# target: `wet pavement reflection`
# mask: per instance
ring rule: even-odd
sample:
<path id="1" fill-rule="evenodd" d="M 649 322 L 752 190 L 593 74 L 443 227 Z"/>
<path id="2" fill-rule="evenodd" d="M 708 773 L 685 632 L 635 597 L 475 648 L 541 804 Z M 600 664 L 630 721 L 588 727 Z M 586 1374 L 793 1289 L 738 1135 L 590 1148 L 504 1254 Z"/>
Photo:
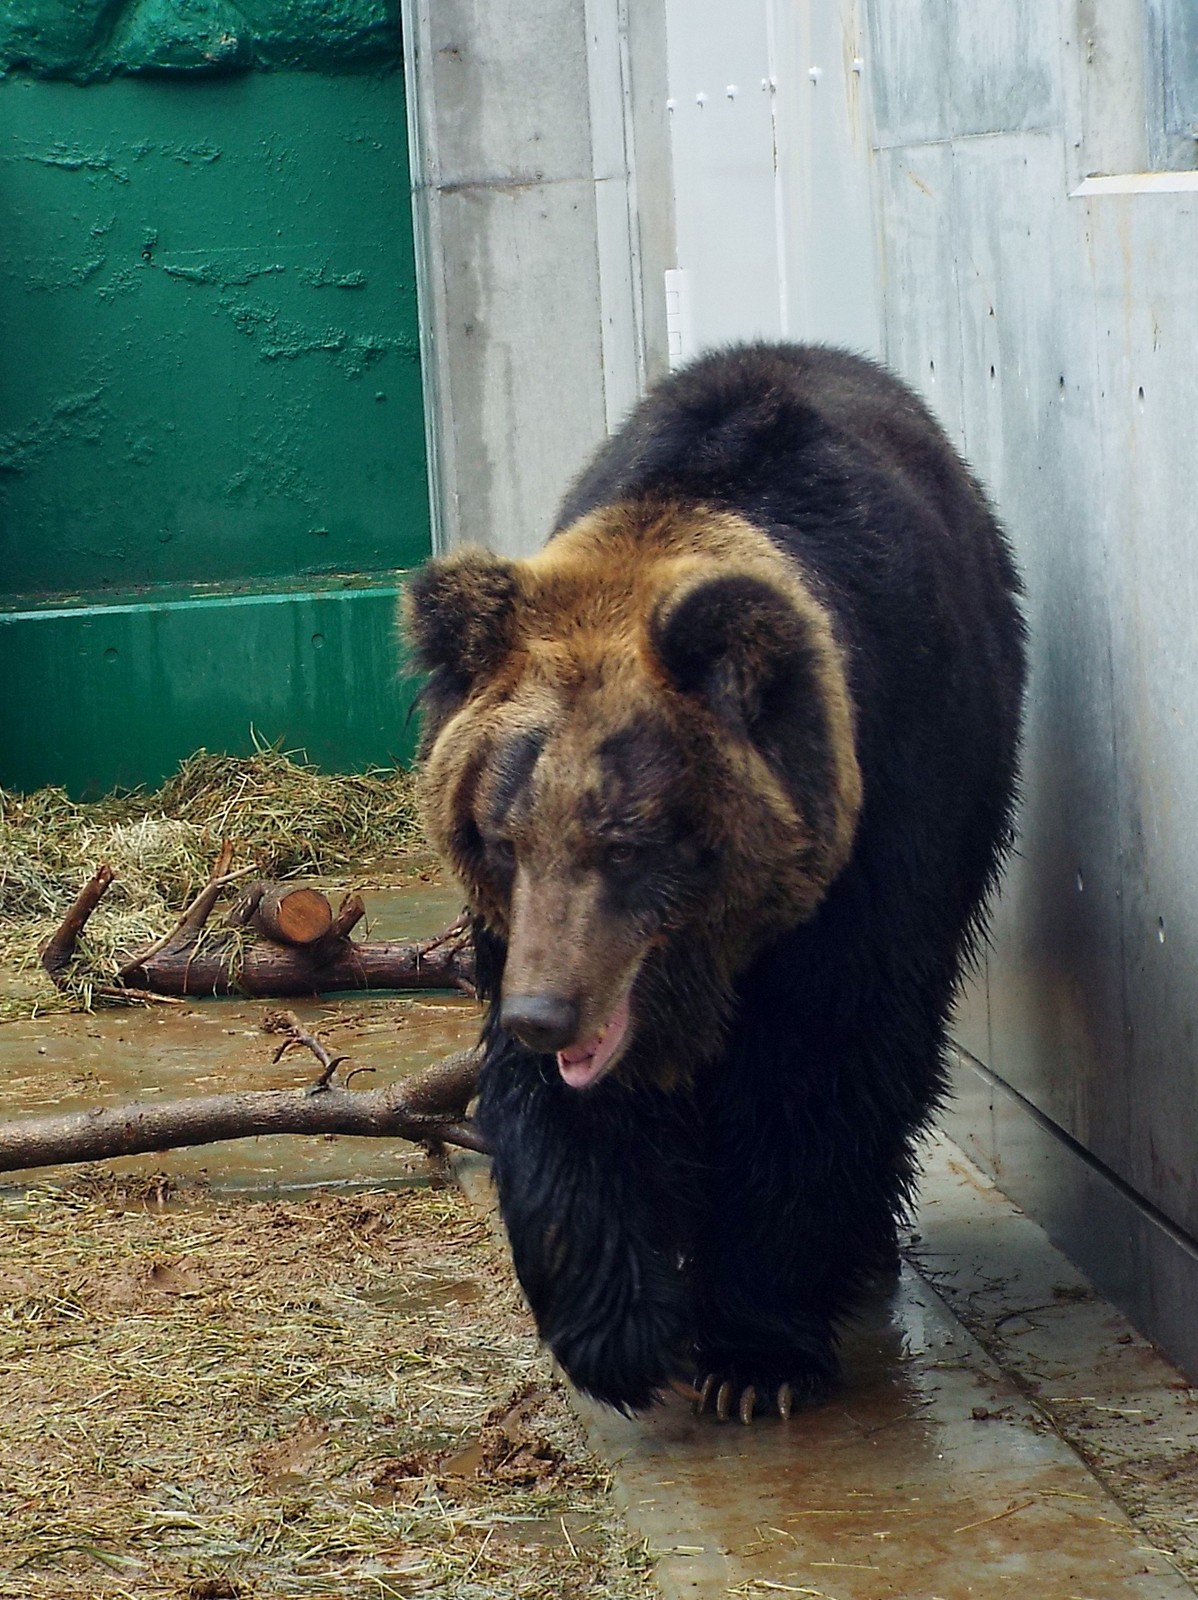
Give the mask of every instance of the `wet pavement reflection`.
<path id="1" fill-rule="evenodd" d="M 617 1464 L 617 1481 L 628 1515 L 658 1555 L 658 1577 L 667 1598 L 801 1594 L 817 1600 L 984 1600 L 1180 1600 L 1194 1593 L 1057 1432 L 1051 1414 L 992 1361 L 924 1278 L 906 1264 L 891 1295 L 874 1300 L 844 1340 L 845 1386 L 829 1403 L 788 1420 L 717 1423 L 674 1398 L 654 1416 L 630 1421 L 580 1401 L 592 1446 Z M 925 1183 L 925 1203 L 952 1226 L 976 1201 L 940 1154 Z"/>

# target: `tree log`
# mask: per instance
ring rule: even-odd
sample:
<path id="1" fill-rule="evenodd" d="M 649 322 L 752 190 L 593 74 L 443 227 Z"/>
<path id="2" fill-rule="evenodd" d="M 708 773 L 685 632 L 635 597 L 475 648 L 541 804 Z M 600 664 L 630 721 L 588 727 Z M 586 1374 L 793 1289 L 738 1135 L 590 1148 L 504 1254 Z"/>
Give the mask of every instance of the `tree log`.
<path id="1" fill-rule="evenodd" d="M 115 983 L 97 990 L 107 996 L 153 994 L 162 997 L 240 996 L 283 997 L 343 991 L 456 988 L 473 994 L 474 953 L 467 920 L 461 919 L 434 939 L 420 943 L 351 941 L 348 935 L 366 913 L 360 895 L 347 892 L 334 918 L 326 897 L 311 889 L 254 882 L 229 911 L 224 928 L 211 938 L 203 938 L 205 925 L 223 890 L 250 869 L 231 871 L 232 845 L 223 844 L 208 881 L 171 930 L 122 963 Z M 57 985 L 65 987 L 69 963 L 86 922 L 114 879 L 110 868 L 101 865 L 78 896 L 55 934 L 42 946 L 41 963 Z M 258 922 L 263 906 L 288 907 L 301 896 L 306 896 L 312 937 L 288 944 L 264 939 L 246 945 L 239 930 Z"/>
<path id="2" fill-rule="evenodd" d="M 285 997 L 363 990 L 470 989 L 474 981 L 473 947 L 454 942 L 428 949 L 422 944 L 386 941 L 356 943 L 339 937 L 312 947 L 292 947 L 258 941 L 243 948 L 214 939 L 197 947 L 164 949 L 121 971 L 121 982 L 129 991 L 146 990 L 173 996 L 216 996 Z"/>
<path id="3" fill-rule="evenodd" d="M 381 1090 L 348 1090 L 319 1082 L 301 1089 L 245 1092 L 188 1098 L 173 1102 L 141 1102 L 0 1124 L 0 1171 L 97 1160 L 269 1134 L 329 1134 L 404 1139 L 420 1143 L 445 1143 L 485 1153 L 487 1146 L 465 1112 L 477 1083 L 481 1052 L 467 1051 L 454 1054 L 424 1073 Z"/>
<path id="4" fill-rule="evenodd" d="M 332 907 L 324 894 L 310 887 L 281 884 L 274 884 L 264 888 L 252 915 L 252 923 L 266 937 L 292 947 L 312 946 L 329 934 L 334 922 Z"/>

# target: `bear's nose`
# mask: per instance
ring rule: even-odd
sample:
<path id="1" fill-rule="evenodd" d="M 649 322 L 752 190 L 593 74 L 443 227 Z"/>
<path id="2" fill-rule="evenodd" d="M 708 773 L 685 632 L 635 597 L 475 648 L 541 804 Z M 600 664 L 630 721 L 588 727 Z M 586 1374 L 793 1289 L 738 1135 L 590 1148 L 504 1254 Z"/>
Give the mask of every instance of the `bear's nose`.
<path id="1" fill-rule="evenodd" d="M 580 1007 L 577 1002 L 555 994 L 516 994 L 504 998 L 499 1019 L 504 1029 L 538 1052 L 550 1053 L 564 1048 L 574 1042 L 580 1019 Z"/>

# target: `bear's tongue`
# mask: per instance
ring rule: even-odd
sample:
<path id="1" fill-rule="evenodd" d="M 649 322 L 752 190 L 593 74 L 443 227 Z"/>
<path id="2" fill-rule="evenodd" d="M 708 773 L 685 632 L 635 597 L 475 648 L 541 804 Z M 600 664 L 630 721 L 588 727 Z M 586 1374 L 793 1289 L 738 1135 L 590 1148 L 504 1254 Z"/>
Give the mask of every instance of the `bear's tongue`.
<path id="1" fill-rule="evenodd" d="M 582 1089 L 590 1086 L 602 1073 L 622 1043 L 629 1021 L 629 993 L 627 990 L 605 1025 L 594 1038 L 557 1052 L 557 1061 L 562 1078 L 571 1088 Z"/>

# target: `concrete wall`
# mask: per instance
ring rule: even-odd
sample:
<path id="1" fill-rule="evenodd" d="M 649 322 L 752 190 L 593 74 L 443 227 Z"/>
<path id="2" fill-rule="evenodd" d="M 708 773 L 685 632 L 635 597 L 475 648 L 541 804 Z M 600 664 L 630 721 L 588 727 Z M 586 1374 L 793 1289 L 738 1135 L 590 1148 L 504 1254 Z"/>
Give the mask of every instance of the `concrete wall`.
<path id="1" fill-rule="evenodd" d="M 672 244 L 664 101 L 664 32 L 657 7 L 628 7 L 620 0 L 405 0 L 405 25 L 423 307 L 435 520 L 441 545 L 471 542 L 525 554 L 543 543 L 564 488 L 665 359 L 664 300 L 658 290 Z"/>
<path id="2" fill-rule="evenodd" d="M 1198 499 L 1194 492 L 1193 419 L 1198 409 L 1198 176 L 1192 171 L 1139 176 L 1154 144 L 1146 103 L 1143 16 L 1137 4 L 1078 5 L 1012 0 L 978 11 L 930 0 L 874 0 L 869 19 L 886 356 L 927 394 L 993 493 L 1017 547 L 1027 583 L 1033 659 L 1020 851 L 1009 870 L 986 971 L 961 1014 L 960 1042 L 981 1067 L 964 1064 L 954 1132 L 987 1160 L 1010 1192 L 1033 1207 L 1086 1267 L 1192 1368 L 1198 1368 L 1198 835 Z"/>

